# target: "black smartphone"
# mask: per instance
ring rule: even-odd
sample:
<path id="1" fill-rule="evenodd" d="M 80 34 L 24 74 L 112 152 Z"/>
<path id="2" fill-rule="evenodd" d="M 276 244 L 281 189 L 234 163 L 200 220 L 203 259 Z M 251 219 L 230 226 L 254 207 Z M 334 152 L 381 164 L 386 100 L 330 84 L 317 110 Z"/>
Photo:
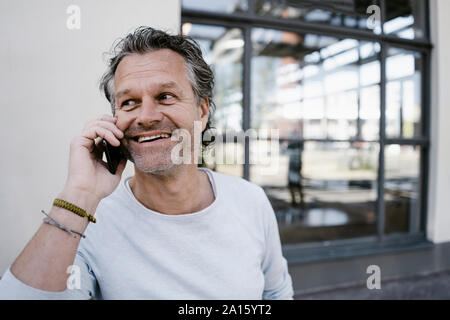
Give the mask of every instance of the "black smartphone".
<path id="1" fill-rule="evenodd" d="M 108 169 L 111 174 L 115 174 L 118 166 L 121 160 L 125 158 L 125 157 L 121 149 L 121 146 L 116 147 L 109 144 L 105 139 L 101 139 L 104 147 L 108 168 Z"/>

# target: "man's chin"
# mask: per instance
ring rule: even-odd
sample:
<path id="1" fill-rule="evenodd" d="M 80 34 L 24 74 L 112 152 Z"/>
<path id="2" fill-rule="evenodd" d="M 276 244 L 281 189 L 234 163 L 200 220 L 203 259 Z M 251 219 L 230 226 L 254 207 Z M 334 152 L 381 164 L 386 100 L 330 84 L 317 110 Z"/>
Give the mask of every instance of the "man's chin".
<path id="1" fill-rule="evenodd" d="M 172 161 L 170 161 L 170 156 L 168 160 L 167 158 L 168 156 L 164 154 L 153 155 L 145 154 L 141 154 L 130 148 L 124 148 L 125 150 L 123 152 L 125 156 L 128 160 L 134 164 L 135 170 L 138 170 L 143 173 L 148 174 L 154 174 L 163 173 L 171 169 L 174 165 Z"/>
<path id="2" fill-rule="evenodd" d="M 172 163 L 156 164 L 148 165 L 133 161 L 132 162 L 134 163 L 135 169 L 145 174 L 158 175 L 166 175 L 172 171 L 176 164 Z"/>

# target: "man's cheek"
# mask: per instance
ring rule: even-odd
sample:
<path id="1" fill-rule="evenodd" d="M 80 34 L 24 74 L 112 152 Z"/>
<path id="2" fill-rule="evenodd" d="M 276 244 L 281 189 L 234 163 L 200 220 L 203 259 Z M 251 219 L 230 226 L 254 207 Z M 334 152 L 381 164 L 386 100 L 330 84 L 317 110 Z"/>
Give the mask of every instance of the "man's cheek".
<path id="1" fill-rule="evenodd" d="M 123 111 L 118 110 L 117 112 L 116 110 L 115 116 L 117 119 L 116 126 L 125 134 L 126 134 L 126 130 L 129 129 L 132 124 L 137 117 L 138 116 L 132 116 L 123 112 Z"/>
<path id="2" fill-rule="evenodd" d="M 174 106 L 169 106 L 163 110 L 162 109 L 161 113 L 179 127 L 183 127 L 186 128 L 188 124 L 197 119 L 197 114 L 193 108 L 195 107 L 191 106 L 178 106 L 172 105 Z"/>

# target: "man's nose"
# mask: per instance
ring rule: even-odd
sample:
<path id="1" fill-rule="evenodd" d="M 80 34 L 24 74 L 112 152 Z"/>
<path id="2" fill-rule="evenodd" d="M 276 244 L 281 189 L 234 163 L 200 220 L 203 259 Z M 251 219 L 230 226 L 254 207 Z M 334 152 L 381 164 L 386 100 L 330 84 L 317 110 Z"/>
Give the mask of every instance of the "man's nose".
<path id="1" fill-rule="evenodd" d="M 162 121 L 163 119 L 163 114 L 160 112 L 158 103 L 155 101 L 150 97 L 143 97 L 142 101 L 141 106 L 139 109 L 139 113 L 136 120 L 138 124 L 138 125 L 145 126 L 151 126 L 153 123 Z"/>

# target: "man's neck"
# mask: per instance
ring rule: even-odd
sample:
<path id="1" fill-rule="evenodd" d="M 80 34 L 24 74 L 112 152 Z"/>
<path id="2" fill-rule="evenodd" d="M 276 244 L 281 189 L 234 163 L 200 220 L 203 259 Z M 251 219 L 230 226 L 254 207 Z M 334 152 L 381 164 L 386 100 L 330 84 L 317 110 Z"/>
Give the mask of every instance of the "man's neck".
<path id="1" fill-rule="evenodd" d="M 214 194 L 210 183 L 206 173 L 191 165 L 181 165 L 173 168 L 163 174 L 147 174 L 135 168 L 135 175 L 130 181 L 131 190 L 138 201 L 148 208 L 159 213 L 176 215 L 197 212 L 209 206 L 214 200 Z"/>

